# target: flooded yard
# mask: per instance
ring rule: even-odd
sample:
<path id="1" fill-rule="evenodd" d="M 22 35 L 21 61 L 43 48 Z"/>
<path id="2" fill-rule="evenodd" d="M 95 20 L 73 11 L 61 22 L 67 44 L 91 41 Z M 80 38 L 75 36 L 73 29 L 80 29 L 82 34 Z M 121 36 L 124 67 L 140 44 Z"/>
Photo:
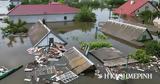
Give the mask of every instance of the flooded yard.
<path id="1" fill-rule="evenodd" d="M 98 27 L 98 22 L 101 21 L 105 21 L 107 20 L 109 16 L 108 17 L 109 12 L 108 9 L 103 9 L 105 10 L 98 9 L 93 11 L 96 13 L 97 18 L 97 22 L 95 23 L 86 23 L 68 22 L 52 23 L 48 23 L 48 25 L 52 30 L 57 32 L 64 40 L 68 42 L 67 48 L 68 47 L 74 46 L 79 47 L 79 42 L 84 41 L 92 41 L 96 40 L 96 27 Z M 28 37 L 11 37 L 7 38 L 0 38 L 0 66 L 2 65 L 7 67 L 10 68 L 11 68 L 18 65 L 24 65 L 32 61 L 33 61 L 33 57 L 28 55 L 26 51 L 28 48 L 32 47 L 32 46 Z M 94 80 L 94 78 L 83 77 L 78 79 L 79 82 L 75 81 L 74 80 L 72 84 L 82 84 L 86 83 L 91 84 L 97 84 L 99 83 L 104 84 L 108 83 L 109 84 L 135 84 L 138 82 L 134 81 L 130 81 L 133 83 L 121 81 L 103 80 Z M 12 75 L 0 81 L 0 84 L 26 84 L 24 81 L 25 74 L 23 69 L 21 69 Z M 137 49 L 126 44 L 121 41 L 119 41 L 110 37 L 107 38 L 109 39 L 105 39 L 112 43 L 113 47 L 117 48 L 118 49 L 122 52 L 124 53 L 122 54 L 126 56 L 130 53 L 136 50 L 134 49 Z M 30 27 L 33 24 L 29 24 Z M 4 37 L 1 35 L 0 33 L 0 37 Z M 90 81 L 85 81 L 89 79 Z M 99 30 L 98 33 L 101 33 Z"/>

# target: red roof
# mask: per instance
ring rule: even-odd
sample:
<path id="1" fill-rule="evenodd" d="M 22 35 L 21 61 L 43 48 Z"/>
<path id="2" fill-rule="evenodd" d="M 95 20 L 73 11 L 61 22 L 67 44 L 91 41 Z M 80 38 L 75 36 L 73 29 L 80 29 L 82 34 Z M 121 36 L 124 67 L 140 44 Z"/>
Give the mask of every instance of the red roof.
<path id="1" fill-rule="evenodd" d="M 134 0 L 135 1 L 132 5 L 131 2 L 132 0 L 128 0 L 128 1 L 118 8 L 113 11 L 113 13 L 118 14 L 122 14 L 123 15 L 124 14 L 132 16 L 134 16 L 134 12 L 143 6 L 150 1 L 146 0 Z"/>
<path id="2" fill-rule="evenodd" d="M 42 14 L 64 14 L 69 13 L 67 14 L 74 13 L 78 13 L 79 11 L 79 9 L 67 6 L 67 5 L 55 3 L 49 3 L 51 4 L 47 4 L 33 5 L 19 5 L 12 9 L 8 14 L 9 15 L 35 15 L 39 14 L 37 15 Z"/>

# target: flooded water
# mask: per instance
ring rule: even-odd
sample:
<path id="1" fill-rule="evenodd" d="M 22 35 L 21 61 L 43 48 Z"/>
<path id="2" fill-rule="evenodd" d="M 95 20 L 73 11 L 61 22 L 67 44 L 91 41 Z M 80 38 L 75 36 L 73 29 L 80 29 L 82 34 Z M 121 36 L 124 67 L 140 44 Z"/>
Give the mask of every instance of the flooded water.
<path id="1" fill-rule="evenodd" d="M 97 22 L 95 23 L 81 23 L 73 22 L 55 23 L 48 23 L 48 25 L 53 31 L 57 31 L 60 36 L 65 40 L 68 42 L 68 46 L 74 46 L 79 47 L 79 42 L 84 41 L 92 41 L 96 40 L 95 37 L 96 28 L 99 21 L 105 21 L 108 19 L 108 15 L 109 13 L 108 9 L 103 9 L 105 10 L 97 9 L 99 10 L 94 10 L 97 16 Z M 10 37 L 6 38 L 0 38 L 0 66 L 2 65 L 7 67 L 12 68 L 18 65 L 24 64 L 22 65 L 24 65 L 28 63 L 29 62 L 33 61 L 33 57 L 28 55 L 26 51 L 26 49 L 30 48 L 32 46 L 28 37 Z M 0 81 L 0 84 L 27 84 L 22 80 L 24 80 L 25 74 L 22 68 L 21 70 L 20 70 L 8 77 Z M 118 49 L 124 53 L 124 55 L 127 55 L 135 50 L 135 48 L 127 45 L 122 42 L 119 42 L 119 41 L 109 37 L 107 40 L 113 44 L 113 48 L 114 47 Z M 104 84 L 108 83 L 109 84 L 127 84 L 122 81 L 118 81 L 100 80 L 98 81 L 91 78 L 84 78 L 86 77 L 78 79 L 80 82 L 75 81 L 73 84 L 86 84 L 84 83 L 93 84 L 97 84 L 99 83 Z M 131 83 L 127 83 L 130 84 L 137 84 L 133 82 Z M 87 82 L 86 81 L 87 79 L 92 80 Z M 2 37 L 1 33 L 0 36 L 1 37 Z M 97 32 L 100 33 L 102 32 Z M 30 25 L 31 27 L 31 24 Z"/>

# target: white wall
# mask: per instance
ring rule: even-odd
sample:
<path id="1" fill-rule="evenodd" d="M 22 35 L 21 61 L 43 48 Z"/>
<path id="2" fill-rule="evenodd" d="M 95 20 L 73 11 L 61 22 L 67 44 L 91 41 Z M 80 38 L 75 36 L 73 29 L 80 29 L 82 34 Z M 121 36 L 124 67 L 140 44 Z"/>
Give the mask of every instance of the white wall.
<path id="1" fill-rule="evenodd" d="M 146 4 L 139 9 L 140 10 L 135 11 L 135 15 L 137 15 L 141 12 L 145 11 L 145 7 L 148 6 L 148 10 L 152 11 L 153 12 L 157 11 L 155 10 L 157 9 L 150 4 L 152 3 L 148 3 Z"/>
<path id="2" fill-rule="evenodd" d="M 73 17 L 77 14 L 58 14 L 60 15 L 56 14 L 58 15 L 32 15 L 18 16 L 9 16 L 10 19 L 15 21 L 15 22 L 19 21 L 17 20 L 20 19 L 27 22 L 28 23 L 34 23 L 38 21 L 40 19 L 44 19 L 42 18 L 46 19 L 47 22 L 52 22 L 65 21 L 71 21 L 75 18 Z M 67 20 L 64 20 L 64 16 L 67 16 Z"/>
<path id="3" fill-rule="evenodd" d="M 44 37 L 46 38 L 42 40 L 41 43 L 37 45 L 37 47 L 40 46 L 45 46 L 49 45 L 49 38 L 54 38 L 54 42 L 65 44 L 62 40 L 55 36 L 55 35 L 51 33 L 46 37 Z"/>

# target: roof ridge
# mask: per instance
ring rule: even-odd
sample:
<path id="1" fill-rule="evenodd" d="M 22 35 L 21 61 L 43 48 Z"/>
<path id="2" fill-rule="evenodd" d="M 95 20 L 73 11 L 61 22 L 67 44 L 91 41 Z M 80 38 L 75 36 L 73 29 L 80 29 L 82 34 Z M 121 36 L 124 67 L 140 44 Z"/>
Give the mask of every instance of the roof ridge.
<path id="1" fill-rule="evenodd" d="M 148 28 L 144 27 L 135 25 L 126 23 L 121 22 L 113 20 L 109 20 L 107 21 L 112 22 L 125 25 L 128 26 L 129 26 L 141 29 L 145 29 L 146 30 Z"/>
<path id="2" fill-rule="evenodd" d="M 17 8 L 21 5 L 22 4 L 18 5 L 9 11 L 7 14 L 8 15 Z"/>

